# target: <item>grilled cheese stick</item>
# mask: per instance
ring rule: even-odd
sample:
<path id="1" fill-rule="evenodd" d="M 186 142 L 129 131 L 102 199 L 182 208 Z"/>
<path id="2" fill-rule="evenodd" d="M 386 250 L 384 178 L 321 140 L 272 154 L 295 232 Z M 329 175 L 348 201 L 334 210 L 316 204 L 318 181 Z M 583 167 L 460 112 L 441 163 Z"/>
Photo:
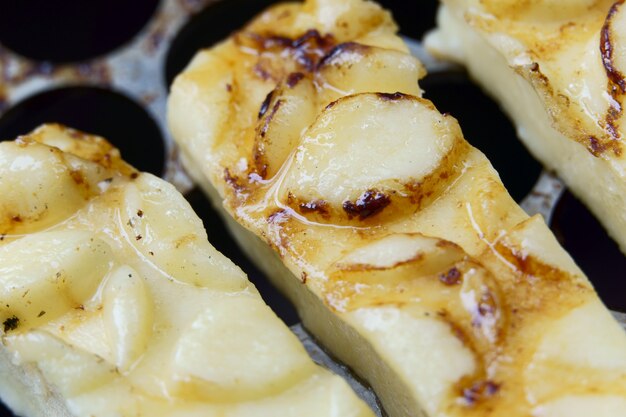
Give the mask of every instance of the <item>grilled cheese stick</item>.
<path id="1" fill-rule="evenodd" d="M 208 243 L 204 228 L 183 197 L 171 185 L 149 174 L 139 173 L 120 159 L 119 152 L 104 140 L 55 125 L 47 125 L 28 135 L 0 145 L 0 326 L 0 396 L 18 415 L 30 417 L 233 416 L 306 416 L 365 417 L 374 415 L 342 379 L 314 365 L 297 339 L 263 302 L 256 290 L 241 271 Z"/>
<path id="2" fill-rule="evenodd" d="M 560 2 L 541 0 L 528 2 L 453 0 L 443 2 L 438 18 L 439 28 L 426 38 L 426 45 L 433 53 L 466 65 L 474 78 L 499 101 L 517 125 L 518 135 L 528 148 L 547 168 L 556 171 L 569 187 L 593 212 L 622 249 L 626 251 L 626 158 L 624 154 L 625 117 L 623 109 L 626 92 L 626 52 L 626 6 L 623 1 L 572 1 Z"/>
<path id="3" fill-rule="evenodd" d="M 336 355 L 372 384 L 390 416 L 466 417 L 491 416 L 523 417 L 626 416 L 626 335 L 602 304 L 587 279 L 555 239 L 540 216 L 529 217 L 513 201 L 485 156 L 466 142 L 455 119 L 439 113 L 431 102 L 422 98 L 416 81 L 425 74 L 421 64 L 409 55 L 389 14 L 373 3 L 357 0 L 313 0 L 274 6 L 230 38 L 212 48 L 200 51 L 173 85 L 169 102 L 169 123 L 188 169 L 223 211 L 236 238 L 276 284 L 293 300 L 306 326 Z"/>

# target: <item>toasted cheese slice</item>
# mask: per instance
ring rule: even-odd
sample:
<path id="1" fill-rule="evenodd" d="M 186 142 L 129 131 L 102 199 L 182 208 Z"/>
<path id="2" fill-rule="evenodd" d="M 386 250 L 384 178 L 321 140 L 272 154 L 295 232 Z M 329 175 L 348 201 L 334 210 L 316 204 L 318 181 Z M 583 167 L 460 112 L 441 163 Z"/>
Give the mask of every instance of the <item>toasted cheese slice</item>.
<path id="1" fill-rule="evenodd" d="M 454 117 L 439 113 L 431 102 L 422 98 L 416 81 L 425 74 L 422 65 L 408 54 L 389 14 L 373 3 L 359 0 L 313 0 L 274 6 L 223 43 L 199 52 L 173 85 L 169 102 L 169 124 L 189 170 L 218 206 L 223 205 L 230 226 L 239 242 L 283 291 L 294 301 L 306 326 L 339 358 L 370 382 L 390 416 L 466 417 L 489 416 L 525 417 L 626 416 L 626 335 L 598 298 L 588 280 L 555 239 L 540 216 L 529 217 L 513 201 L 485 156 L 466 142 Z"/>
<path id="2" fill-rule="evenodd" d="M 623 105 L 626 94 L 626 8 L 623 1 L 608 0 L 592 1 L 577 0 L 564 2 L 541 0 L 526 2 L 453 0 L 444 1 L 438 15 L 439 28 L 426 38 L 426 44 L 433 53 L 466 65 L 472 77 L 500 102 L 517 126 L 518 135 L 533 154 L 548 168 L 557 172 L 575 194 L 590 208 L 625 253 L 626 246 L 626 154 L 624 156 L 626 127 Z"/>
<path id="3" fill-rule="evenodd" d="M 119 152 L 104 140 L 55 125 L 47 125 L 14 141 L 0 144 L 0 396 L 19 416 L 90 416 L 95 417 L 182 416 L 312 416 L 370 416 L 374 415 L 340 378 L 314 364 L 296 338 L 263 301 L 244 273 L 210 245 L 201 221 L 173 186 L 149 174 L 138 172 L 121 160 Z"/>

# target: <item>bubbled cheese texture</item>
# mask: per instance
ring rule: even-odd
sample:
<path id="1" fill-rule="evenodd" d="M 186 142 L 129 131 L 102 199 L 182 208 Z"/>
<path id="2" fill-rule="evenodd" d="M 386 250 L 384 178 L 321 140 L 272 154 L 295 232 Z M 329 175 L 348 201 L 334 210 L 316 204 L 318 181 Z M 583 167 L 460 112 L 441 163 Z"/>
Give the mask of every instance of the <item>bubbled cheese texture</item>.
<path id="1" fill-rule="evenodd" d="M 118 152 L 103 140 L 55 125 L 47 125 L 16 141 L 0 143 L 0 170 L 5 176 L 0 183 L 0 218 L 7 220 L 0 225 L 0 331 L 3 355 L 15 366 L 14 380 L 4 374 L 0 392 L 6 394 L 20 384 L 19 369 L 31 380 L 30 395 L 4 397 L 14 409 L 26 410 L 39 399 L 37 392 L 48 390 L 71 416 L 117 417 L 146 416 L 371 416 L 369 409 L 355 395 L 343 380 L 316 366 L 291 332 L 264 303 L 242 272 L 209 244 L 204 228 L 183 197 L 169 184 L 151 175 L 138 173 L 121 161 Z M 52 415 L 46 405 L 33 415 Z"/>
<path id="2" fill-rule="evenodd" d="M 313 0 L 274 6 L 216 47 L 201 51 L 175 81 L 169 101 L 169 123 L 188 170 L 225 211 L 236 238 L 276 284 L 294 301 L 306 326 L 337 356 L 370 382 L 391 417 L 555 417 L 581 415 L 620 417 L 626 416 L 626 349 L 612 347 L 626 344 L 626 335 L 601 303 L 588 280 L 556 240 L 540 216 L 528 217 L 509 195 L 486 157 L 466 142 L 454 117 L 439 113 L 431 102 L 422 98 L 417 80 L 425 74 L 421 64 L 407 52 L 388 13 L 371 2 L 358 0 Z M 515 10 L 541 2 L 490 1 L 492 7 Z M 573 13 L 581 2 L 573 1 L 555 11 Z M 484 66 L 494 65 L 491 59 L 482 58 Z"/>

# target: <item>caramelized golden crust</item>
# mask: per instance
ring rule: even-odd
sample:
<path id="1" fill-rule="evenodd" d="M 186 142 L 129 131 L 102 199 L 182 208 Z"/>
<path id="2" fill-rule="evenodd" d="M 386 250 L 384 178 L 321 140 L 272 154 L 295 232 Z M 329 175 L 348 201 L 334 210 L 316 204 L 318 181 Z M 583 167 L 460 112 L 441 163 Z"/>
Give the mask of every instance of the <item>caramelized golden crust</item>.
<path id="1" fill-rule="evenodd" d="M 589 282 L 557 242 L 540 217 L 529 217 L 514 203 L 486 158 L 465 141 L 456 121 L 422 98 L 417 82 L 425 70 L 405 50 L 388 15 L 371 2 L 316 0 L 299 5 L 281 5 L 264 13 L 234 37 L 209 50 L 201 51 L 173 85 L 169 106 L 169 123 L 191 173 L 236 221 L 273 248 L 291 274 L 287 276 L 248 235 L 233 227 L 240 239 L 298 306 L 304 321 L 338 357 L 350 364 L 373 385 L 391 416 L 577 416 L 576 411 L 611 403 L 601 415 L 615 417 L 626 411 L 626 353 L 606 346 L 626 346 L 626 337 L 602 305 Z M 314 39 L 314 59 L 295 52 L 300 39 Z M 273 39 L 268 48 L 239 42 L 243 32 L 250 39 Z M 556 348 L 579 343 L 586 335 L 597 340 L 567 353 Z M 578 316 L 593 317 L 593 321 L 574 326 Z"/>
<path id="2" fill-rule="evenodd" d="M 565 2 L 546 0 L 511 2 L 464 0 L 445 0 L 439 12 L 439 28 L 426 37 L 426 44 L 432 52 L 467 65 L 471 75 L 499 100 L 518 126 L 518 134 L 531 151 L 548 169 L 556 171 L 574 193 L 586 203 L 621 247 L 626 253 L 626 219 L 623 208 L 626 204 L 626 158 L 624 151 L 626 127 L 624 109 L 626 90 L 626 53 L 626 7 L 623 0 L 569 0 Z"/>
<path id="3" fill-rule="evenodd" d="M 468 12 L 465 16 L 468 22 L 486 37 L 491 38 L 503 35 L 508 38 L 496 47 L 512 61 L 519 61 L 515 65 L 517 71 L 531 82 L 542 98 L 555 126 L 560 132 L 582 144 L 595 156 L 620 162 L 618 166 L 623 167 L 623 96 L 626 92 L 622 63 L 618 61 L 614 51 L 620 49 L 624 30 L 619 26 L 623 23 L 622 10 L 623 0 L 597 1 L 567 1 L 564 14 L 560 6 L 549 1 L 518 2 L 507 6 L 498 3 L 484 2 L 484 13 L 476 9 Z M 517 43 L 513 48 L 508 48 L 505 42 Z M 451 1 L 451 7 L 463 3 Z"/>

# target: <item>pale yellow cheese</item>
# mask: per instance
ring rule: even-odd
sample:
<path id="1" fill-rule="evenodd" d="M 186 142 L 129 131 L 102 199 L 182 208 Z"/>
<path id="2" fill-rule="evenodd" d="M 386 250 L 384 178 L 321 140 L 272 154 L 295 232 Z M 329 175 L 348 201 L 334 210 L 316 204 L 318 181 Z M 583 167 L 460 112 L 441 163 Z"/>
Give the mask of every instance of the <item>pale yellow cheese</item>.
<path id="1" fill-rule="evenodd" d="M 264 302 L 242 272 L 208 243 L 204 227 L 185 200 L 171 185 L 151 175 L 135 171 L 121 160 L 117 151 L 104 140 L 55 125 L 46 125 L 14 142 L 0 142 L 0 189 L 5 190 L 0 196 L 0 397 L 18 414 L 30 417 L 49 416 L 135 417 L 140 416 L 306 416 L 365 417 L 373 414 L 351 390 L 346 382 L 315 365 L 297 339 Z"/>
<path id="2" fill-rule="evenodd" d="M 304 3 L 274 6 L 216 47 L 200 51 L 174 83 L 169 101 L 169 122 L 187 169 L 221 208 L 236 239 L 297 306 L 304 323 L 330 351 L 370 382 L 391 417 L 556 417 L 582 414 L 613 417 L 626 416 L 626 348 L 626 335 L 599 300 L 587 278 L 558 243 L 540 216 L 528 217 L 511 198 L 486 157 L 466 142 L 456 121 L 422 98 L 417 81 L 425 73 L 396 35 L 390 15 L 370 2 L 358 0 L 311 0 Z"/>
<path id="3" fill-rule="evenodd" d="M 438 28 L 426 37 L 425 44 L 433 54 L 467 65 L 471 75 L 493 96 L 498 100 L 517 125 L 518 136 L 535 156 L 548 168 L 557 172 L 575 194 L 590 208 L 625 253 L 626 245 L 626 158 L 624 154 L 626 127 L 623 107 L 626 94 L 626 8 L 622 1 L 606 0 L 592 2 L 584 0 L 559 2 L 543 0 L 525 2 L 497 1 L 445 0 L 438 14 Z"/>

